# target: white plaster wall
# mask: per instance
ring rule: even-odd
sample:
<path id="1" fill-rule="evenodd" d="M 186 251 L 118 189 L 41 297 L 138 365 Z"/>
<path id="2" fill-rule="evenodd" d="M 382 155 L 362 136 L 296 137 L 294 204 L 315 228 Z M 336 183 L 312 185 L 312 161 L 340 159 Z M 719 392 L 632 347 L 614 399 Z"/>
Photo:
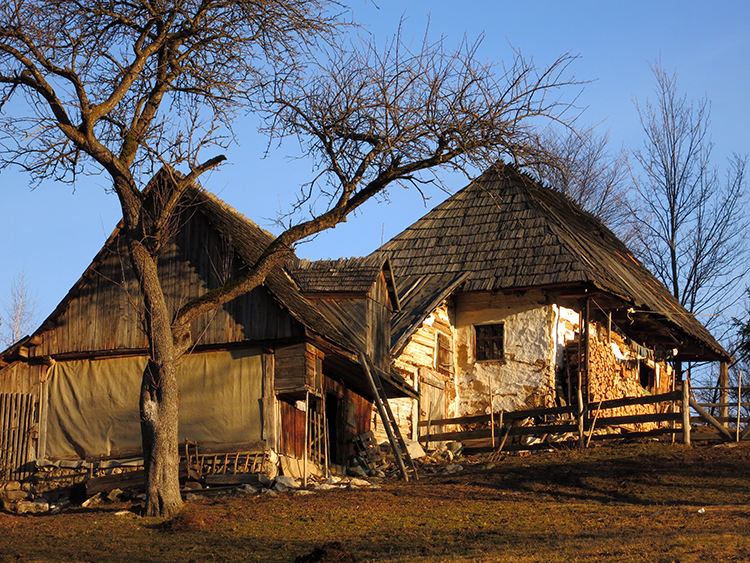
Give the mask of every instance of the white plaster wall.
<path id="1" fill-rule="evenodd" d="M 575 340 L 578 334 L 580 321 L 580 314 L 575 310 L 560 306 L 554 305 L 558 317 L 557 328 L 556 357 L 562 359 L 565 346 L 570 340 Z"/>
<path id="2" fill-rule="evenodd" d="M 456 335 L 457 367 L 456 380 L 458 391 L 456 399 L 456 411 L 459 416 L 490 412 L 490 391 L 494 411 L 508 411 L 537 406 L 551 406 L 554 396 L 554 376 L 555 370 L 557 309 L 553 306 L 544 304 L 544 296 L 540 290 L 519 295 L 464 294 L 457 301 L 457 325 Z M 477 362 L 474 357 L 474 325 L 500 323 L 504 323 L 504 357 L 503 361 Z"/>

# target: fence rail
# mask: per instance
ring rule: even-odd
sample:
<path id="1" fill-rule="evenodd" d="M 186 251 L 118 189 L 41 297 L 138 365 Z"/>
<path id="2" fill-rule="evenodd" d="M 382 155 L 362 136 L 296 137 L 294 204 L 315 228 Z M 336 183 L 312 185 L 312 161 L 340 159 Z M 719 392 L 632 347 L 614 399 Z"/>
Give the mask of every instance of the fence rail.
<path id="1" fill-rule="evenodd" d="M 713 417 L 704 407 L 691 397 L 689 383 L 682 389 L 664 394 L 616 399 L 586 404 L 581 408 L 575 406 L 567 407 L 541 408 L 425 421 L 419 422 L 420 431 L 425 432 L 418 439 L 425 447 L 434 442 L 461 441 L 469 451 L 511 451 L 541 449 L 573 443 L 588 445 L 591 441 L 672 435 L 674 440 L 690 443 L 692 439 L 740 440 L 750 434 L 750 425 L 744 432 L 724 426 L 722 422 L 738 422 L 737 418 Z M 620 407 L 655 405 L 654 412 L 625 415 L 607 412 Z M 713 431 L 696 433 L 691 431 L 693 424 L 709 425 Z M 595 434 L 595 430 L 618 428 L 621 432 Z M 636 425 L 654 424 L 656 427 L 641 431 Z M 430 432 L 433 427 L 452 427 L 453 429 Z M 697 412 L 697 417 L 690 415 Z"/>

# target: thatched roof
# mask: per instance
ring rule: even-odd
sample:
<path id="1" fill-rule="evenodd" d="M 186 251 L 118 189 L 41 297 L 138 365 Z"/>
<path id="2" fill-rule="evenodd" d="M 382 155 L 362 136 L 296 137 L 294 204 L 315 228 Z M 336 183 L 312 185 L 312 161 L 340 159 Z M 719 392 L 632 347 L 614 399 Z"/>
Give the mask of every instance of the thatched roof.
<path id="1" fill-rule="evenodd" d="M 462 292 L 502 291 L 538 288 L 580 288 L 610 297 L 609 305 L 626 322 L 638 317 L 643 333 L 651 331 L 654 340 L 665 346 L 678 348 L 684 359 L 726 359 L 729 355 L 708 332 L 635 257 L 611 231 L 592 215 L 583 211 L 561 193 L 542 186 L 511 166 L 498 164 L 381 247 L 378 251 L 390 256 L 398 285 L 409 276 L 430 276 L 469 271 L 470 277 L 463 283 Z"/>

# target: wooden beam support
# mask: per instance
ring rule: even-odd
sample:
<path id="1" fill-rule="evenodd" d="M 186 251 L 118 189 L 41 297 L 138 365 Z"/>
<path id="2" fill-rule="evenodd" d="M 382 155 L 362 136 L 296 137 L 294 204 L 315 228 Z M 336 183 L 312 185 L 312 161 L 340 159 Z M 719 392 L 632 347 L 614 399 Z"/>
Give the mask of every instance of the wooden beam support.
<path id="1" fill-rule="evenodd" d="M 727 404 L 729 399 L 728 392 L 729 381 L 728 364 L 725 360 L 720 365 L 719 385 L 720 389 L 720 403 L 724 403 L 719 409 L 719 416 L 723 418 L 728 417 L 728 406 Z"/>
<path id="2" fill-rule="evenodd" d="M 721 433 L 724 438 L 731 441 L 734 439 L 726 427 L 719 422 L 704 409 L 694 400 L 689 398 L 689 404 L 705 421 L 709 423 L 717 429 Z"/>
<path id="3" fill-rule="evenodd" d="M 691 445 L 690 404 L 690 389 L 689 380 L 685 379 L 682 382 L 682 419 L 683 439 L 683 443 L 687 445 Z"/>

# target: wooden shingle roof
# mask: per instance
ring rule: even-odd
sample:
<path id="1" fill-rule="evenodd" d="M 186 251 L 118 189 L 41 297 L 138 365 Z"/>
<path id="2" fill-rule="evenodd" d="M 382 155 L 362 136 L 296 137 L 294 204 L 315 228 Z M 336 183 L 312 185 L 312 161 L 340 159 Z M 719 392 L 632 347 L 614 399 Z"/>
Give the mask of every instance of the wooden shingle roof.
<path id="1" fill-rule="evenodd" d="M 582 286 L 607 293 L 674 332 L 674 341 L 705 350 L 705 359 L 728 358 L 728 354 L 709 333 L 634 256 L 612 232 L 592 215 L 582 210 L 561 193 L 543 186 L 509 165 L 498 164 L 381 247 L 379 251 L 390 257 L 398 284 L 401 278 L 463 272 L 471 273 L 461 291 L 500 291 L 546 287 Z"/>
<path id="2" fill-rule="evenodd" d="M 246 265 L 253 266 L 267 246 L 276 237 L 209 192 L 196 185 L 192 185 L 188 189 L 181 204 L 186 211 L 192 213 L 198 212 L 204 214 L 207 219 L 219 232 L 230 240 L 237 253 Z M 349 335 L 344 334 L 331 324 L 315 306 L 300 293 L 299 289 L 282 266 L 276 266 L 269 274 L 263 284 L 274 298 L 299 322 L 314 333 L 334 344 L 352 353 L 357 353 L 357 347 Z M 103 247 L 77 282 L 42 325 L 34 334 L 42 334 L 67 308 L 71 300 L 76 296 L 87 279 L 95 275 L 96 266 L 102 262 L 110 247 L 114 247 L 123 227 L 122 219 L 108 238 Z M 167 181 L 163 170 L 156 174 L 150 183 L 148 189 L 157 182 Z"/>
<path id="3" fill-rule="evenodd" d="M 286 262 L 285 268 L 304 294 L 340 294 L 345 293 L 366 295 L 371 290 L 381 272 L 384 274 L 390 297 L 394 310 L 399 309 L 399 299 L 388 258 L 383 255 L 370 255 L 372 256 L 310 261 L 306 259 L 291 259 Z"/>

